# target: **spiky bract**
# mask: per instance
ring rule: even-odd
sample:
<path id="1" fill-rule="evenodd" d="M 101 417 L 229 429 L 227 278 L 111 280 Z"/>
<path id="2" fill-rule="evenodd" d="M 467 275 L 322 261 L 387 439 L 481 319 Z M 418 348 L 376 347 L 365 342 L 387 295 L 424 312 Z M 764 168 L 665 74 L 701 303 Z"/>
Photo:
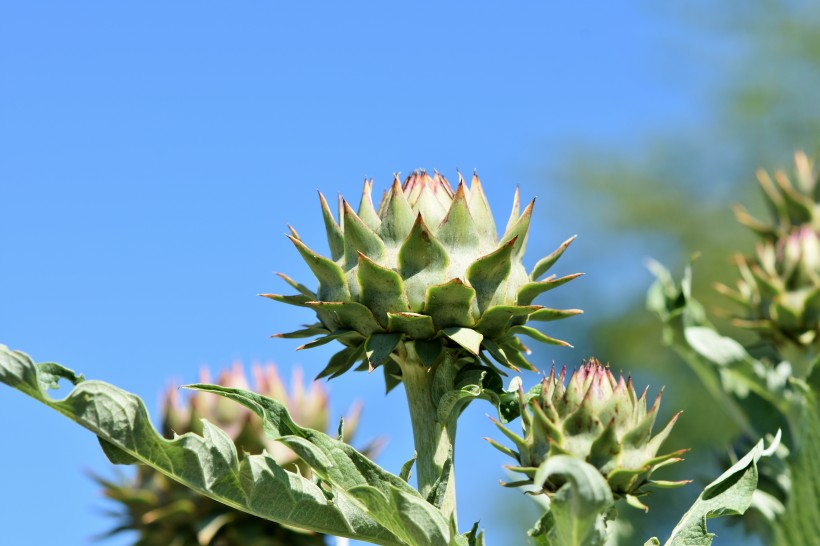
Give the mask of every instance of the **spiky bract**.
<path id="1" fill-rule="evenodd" d="M 795 167 L 792 179 L 783 171 L 775 172 L 774 180 L 761 170 L 757 175 L 773 218 L 771 224 L 754 219 L 742 206 L 735 209 L 738 220 L 761 236 L 754 256 L 738 256 L 738 263 L 740 274 L 736 291 L 720 284 L 717 288 L 744 307 L 744 315 L 735 319 L 737 325 L 755 330 L 776 344 L 793 343 L 805 347 L 820 348 L 820 173 L 805 154 L 799 153 L 795 155 Z"/>
<path id="2" fill-rule="evenodd" d="M 505 367 L 534 369 L 522 354 L 528 351 L 515 335 L 523 334 L 548 344 L 569 345 L 525 325 L 528 320 L 542 321 L 559 319 L 581 313 L 576 309 L 552 309 L 532 304 L 535 297 L 574 278 L 579 274 L 540 279 L 562 254 L 573 239 L 564 242 L 556 251 L 539 261 L 528 275 L 522 262 L 533 206 L 531 202 L 521 213 L 517 190 L 512 212 L 502 237 L 498 238 L 493 217 L 478 177 L 474 175 L 470 189 L 461 179 L 455 192 L 443 176 L 415 172 L 402 184 L 397 177 L 376 208 L 371 199 L 372 181 L 366 181 L 358 213 L 340 197 L 338 223 L 323 196 L 319 194 L 330 250 L 329 259 L 310 249 L 292 229 L 290 239 L 319 281 L 315 292 L 281 274 L 282 278 L 300 292 L 295 296 L 265 295 L 275 300 L 314 309 L 320 322 L 280 337 L 320 337 L 302 347 L 313 347 L 336 339 L 347 346 L 332 358 L 319 377 L 336 377 L 361 362 L 359 369 L 372 369 L 383 364 L 388 389 L 400 381 L 401 369 L 389 356 L 402 344 L 410 342 L 426 366 L 440 360 L 447 349 L 457 352 L 454 359 L 473 356 L 487 360 L 486 352 Z"/>
<path id="3" fill-rule="evenodd" d="M 509 469 L 523 474 L 527 479 L 504 485 L 513 486 L 529 485 L 539 466 L 550 456 L 561 454 L 577 457 L 596 467 L 607 480 L 616 499 L 624 496 L 630 504 L 645 508 L 636 498 L 646 493 L 647 486 L 673 487 L 687 482 L 650 481 L 651 474 L 660 467 L 679 461 L 685 450 L 658 455 L 659 448 L 670 432 L 679 414 L 674 416 L 658 434 L 652 437 L 652 429 L 658 412 L 661 394 L 647 410 L 647 389 L 638 397 L 630 379 L 616 378 L 607 367 L 592 359 L 573 372 L 565 386 L 566 367 L 557 375 L 554 366 L 549 376 L 542 380 L 540 391 L 533 396 L 518 392 L 524 436 L 520 437 L 501 424 L 496 423 L 503 433 L 515 443 L 514 450 L 487 439 L 493 446 L 516 459 L 517 464 Z M 543 493 L 550 494 L 558 490 L 564 483 L 552 478 L 545 483 Z"/>
<path id="4" fill-rule="evenodd" d="M 135 546 L 317 546 L 327 544 L 325 535 L 290 528 L 234 509 L 195 492 L 147 466 L 139 466 L 134 478 L 123 477 L 117 481 L 93 476 L 103 487 L 105 496 L 120 503 L 119 510 L 111 512 L 119 521 L 111 535 L 126 531 L 135 531 L 139 534 Z M 239 457 L 268 451 L 281 466 L 297 467 L 302 475 L 309 475 L 310 469 L 288 449 L 265 436 L 260 418 L 243 406 L 213 394 L 195 391 L 186 400 L 181 399 L 177 386 L 170 386 L 163 397 L 161 430 L 164 436 L 171 438 L 191 431 L 201 434 L 203 418 L 223 429 L 234 440 Z M 313 383 L 309 389 L 305 389 L 300 372 L 295 371 L 289 393 L 275 366 L 253 367 L 254 390 L 285 403 L 294 419 L 304 426 L 326 431 L 329 423 L 327 392 L 317 383 Z M 241 365 L 237 364 L 220 374 L 216 382 L 224 386 L 249 389 L 249 383 Z M 344 436 L 348 440 L 355 430 L 360 408 L 356 405 L 345 419 Z M 203 383 L 211 382 L 210 373 L 204 369 L 199 379 Z M 374 443 L 364 451 L 373 451 Z"/>

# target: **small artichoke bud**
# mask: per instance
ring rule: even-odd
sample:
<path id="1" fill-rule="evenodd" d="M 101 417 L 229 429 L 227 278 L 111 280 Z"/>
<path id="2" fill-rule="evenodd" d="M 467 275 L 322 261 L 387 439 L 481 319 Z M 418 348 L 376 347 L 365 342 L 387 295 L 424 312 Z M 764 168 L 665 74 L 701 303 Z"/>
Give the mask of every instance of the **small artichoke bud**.
<path id="1" fill-rule="evenodd" d="M 764 172 L 759 172 L 758 177 L 773 217 L 770 224 L 757 220 L 740 207 L 735 210 L 739 221 L 757 233 L 761 239 L 753 256 L 741 256 L 737 258 L 740 276 L 735 289 L 717 284 L 716 289 L 742 306 L 745 311 L 733 321 L 736 325 L 756 331 L 779 347 L 795 344 L 799 347 L 817 347 L 820 343 L 820 187 L 817 170 L 805 154 L 798 153 L 795 158 L 795 166 L 793 180 L 782 171 L 775 172 L 774 180 Z"/>
<path id="2" fill-rule="evenodd" d="M 497 426 L 516 445 L 514 450 L 489 440 L 494 447 L 515 458 L 518 463 L 509 469 L 524 475 L 526 479 L 505 485 L 514 487 L 531 484 L 537 468 L 550 456 L 561 454 L 577 457 L 596 467 L 608 482 L 616 499 L 625 497 L 629 503 L 646 509 L 636 498 L 647 493 L 648 486 L 673 487 L 689 482 L 660 482 L 649 479 L 653 472 L 663 466 L 679 461 L 686 449 L 658 456 L 660 446 L 669 434 L 680 413 L 676 414 L 658 434 L 652 437 L 652 429 L 658 412 L 661 394 L 647 410 L 647 389 L 638 397 L 630 379 L 615 378 L 608 367 L 592 358 L 573 372 L 565 385 L 566 367 L 557 374 L 554 365 L 549 376 L 542 380 L 539 393 L 529 398 L 522 389 L 518 392 L 524 436 L 520 437 L 498 422 Z M 544 484 L 543 494 L 552 494 L 565 484 L 552 478 Z"/>

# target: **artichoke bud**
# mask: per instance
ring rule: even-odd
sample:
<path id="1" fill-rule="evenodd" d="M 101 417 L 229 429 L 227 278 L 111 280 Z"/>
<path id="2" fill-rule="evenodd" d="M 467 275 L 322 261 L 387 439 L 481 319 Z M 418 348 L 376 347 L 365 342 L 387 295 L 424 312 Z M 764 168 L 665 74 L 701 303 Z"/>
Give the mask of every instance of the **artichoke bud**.
<path id="1" fill-rule="evenodd" d="M 578 309 L 553 309 L 532 304 L 535 297 L 580 275 L 542 278 L 575 238 L 571 238 L 527 272 L 522 262 L 534 203 L 521 210 L 517 190 L 509 222 L 499 238 L 493 216 L 479 179 L 475 174 L 469 187 L 460 176 L 455 190 L 441 174 L 416 171 L 402 183 L 397 175 L 377 207 L 372 200 L 372 179 L 365 182 L 361 201 L 357 210 L 340 197 L 338 221 L 322 193 L 319 198 L 331 256 L 323 256 L 311 249 L 292 231 L 290 239 L 319 282 L 315 291 L 280 274 L 299 294 L 291 295 L 264 294 L 271 299 L 315 310 L 319 322 L 277 337 L 316 338 L 299 348 L 310 348 L 336 340 L 344 345 L 317 377 L 335 377 L 358 365 L 356 369 L 371 370 L 382 365 L 389 389 L 401 380 L 399 362 L 421 345 L 427 346 L 424 354 L 451 355 L 454 363 L 465 357 L 487 361 L 488 357 L 513 370 L 534 368 L 523 355 L 528 352 L 516 335 L 522 334 L 546 343 L 563 346 L 570 345 L 525 325 L 529 321 L 548 321 L 580 314 Z"/>
<path id="2" fill-rule="evenodd" d="M 327 544 L 324 535 L 294 529 L 236 510 L 193 491 L 147 466 L 139 466 L 133 478 L 122 477 L 118 482 L 94 476 L 103 487 L 105 496 L 120 504 L 119 510 L 111 512 L 119 519 L 113 534 L 125 531 L 138 531 L 139 545 L 154 546 L 176 545 L 185 546 L 316 546 Z M 185 398 L 173 384 L 162 394 L 161 431 L 168 439 L 189 432 L 202 433 L 202 419 L 206 419 L 224 430 L 235 443 L 239 457 L 266 451 L 282 466 L 310 477 L 310 469 L 289 449 L 265 436 L 260 418 L 245 407 L 213 394 L 195 391 Z M 327 431 L 329 423 L 328 396 L 321 384 L 315 382 L 306 388 L 300 371 L 295 370 L 289 389 L 274 365 L 253 366 L 253 390 L 285 404 L 295 421 L 302 426 Z M 216 382 L 222 386 L 250 389 L 250 383 L 240 363 L 219 373 Z M 349 442 L 355 432 L 361 409 L 359 404 L 350 409 L 344 421 L 344 440 Z M 374 441 L 361 450 L 371 457 L 377 452 L 380 442 Z M 210 372 L 204 368 L 200 373 L 200 383 L 212 383 Z"/>
<path id="3" fill-rule="evenodd" d="M 537 469 L 549 456 L 560 454 L 576 457 L 596 467 L 609 483 L 615 498 L 626 498 L 630 504 L 645 508 L 636 498 L 646 493 L 650 486 L 669 487 L 684 485 L 687 481 L 676 482 L 656 481 L 649 479 L 657 468 L 679 461 L 686 449 L 658 456 L 659 448 L 669 434 L 680 413 L 676 414 L 660 432 L 652 437 L 652 430 L 659 407 L 661 395 L 647 409 L 647 389 L 638 397 L 630 379 L 615 378 L 608 367 L 591 358 L 566 379 L 566 367 L 557 374 L 554 365 L 549 375 L 542 380 L 539 392 L 531 397 L 519 390 L 523 435 L 519 436 L 500 423 L 495 424 L 516 445 L 514 450 L 488 439 L 494 447 L 513 457 L 517 463 L 508 469 L 522 474 L 525 479 L 504 485 L 515 487 L 530 485 Z M 551 477 L 540 492 L 550 495 L 565 484 Z"/>
<path id="4" fill-rule="evenodd" d="M 785 343 L 806 347 L 815 346 L 820 342 L 820 187 L 818 171 L 805 154 L 799 153 L 795 156 L 794 176 L 790 178 L 785 172 L 779 171 L 772 177 L 761 170 L 757 175 L 773 217 L 769 224 L 756 219 L 739 206 L 735 211 L 739 221 L 757 233 L 761 238 L 754 255 L 737 257 L 740 276 L 735 289 L 722 285 L 715 286 L 719 291 L 741 305 L 744 312 L 733 320 L 739 326 L 755 330 L 779 346 Z"/>

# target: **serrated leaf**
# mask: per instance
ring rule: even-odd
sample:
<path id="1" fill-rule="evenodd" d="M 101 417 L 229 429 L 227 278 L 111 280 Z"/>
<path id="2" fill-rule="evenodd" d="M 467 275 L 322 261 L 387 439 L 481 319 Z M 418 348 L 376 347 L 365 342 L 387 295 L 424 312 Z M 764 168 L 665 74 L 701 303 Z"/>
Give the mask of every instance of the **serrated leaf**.
<path id="1" fill-rule="evenodd" d="M 385 528 L 410 545 L 446 544 L 450 539 L 450 531 L 448 523 L 437 509 L 421 497 L 417 491 L 400 477 L 387 472 L 350 446 L 318 431 L 302 428 L 293 422 L 285 407 L 279 402 L 251 392 L 212 385 L 193 385 L 192 388 L 220 395 L 233 400 L 245 406 L 262 418 L 266 434 L 286 445 L 305 461 L 324 482 L 333 486 L 337 496 L 343 496 L 362 509 Z"/>
<path id="2" fill-rule="evenodd" d="M 707 519 L 729 515 L 742 515 L 752 502 L 752 496 L 757 486 L 758 476 L 757 463 L 761 457 L 770 455 L 776 449 L 780 439 L 779 430 L 772 445 L 766 448 L 762 440 L 748 453 L 719 477 L 707 486 L 673 530 L 669 538 L 663 545 L 668 546 L 710 546 L 715 535 L 707 530 Z"/>
<path id="3" fill-rule="evenodd" d="M 203 421 L 203 436 L 187 433 L 172 440 L 165 439 L 154 429 L 142 399 L 105 382 L 83 380 L 72 371 L 54 364 L 36 366 L 27 355 L 0 345 L 0 381 L 32 397 L 78 423 L 108 443 L 115 461 L 134 459 L 155 469 L 195 491 L 242 511 L 283 524 L 327 534 L 347 537 L 385 545 L 400 546 L 406 542 L 377 521 L 367 508 L 347 493 L 337 494 L 333 502 L 329 501 L 322 490 L 310 480 L 285 470 L 268 455 L 248 455 L 239 463 L 233 442 L 223 431 Z M 50 397 L 44 388 L 59 376 L 75 385 L 64 398 L 57 400 Z M 271 400 L 266 409 L 276 409 L 280 423 L 289 421 L 285 407 Z M 415 542 L 419 544 L 444 543 L 437 540 L 448 538 L 435 533 L 445 522 L 431 522 L 432 542 Z M 427 512 L 422 508 L 413 515 L 424 525 Z M 397 495 L 412 496 L 402 490 Z M 342 484 L 333 491 L 341 493 Z M 350 451 L 349 457 L 357 457 Z"/>

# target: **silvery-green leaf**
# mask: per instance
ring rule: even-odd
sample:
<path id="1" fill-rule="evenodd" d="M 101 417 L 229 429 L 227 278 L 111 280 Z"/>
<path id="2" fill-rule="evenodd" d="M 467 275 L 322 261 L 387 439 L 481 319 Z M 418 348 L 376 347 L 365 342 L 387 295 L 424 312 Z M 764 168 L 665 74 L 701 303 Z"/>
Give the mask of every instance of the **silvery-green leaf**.
<path id="1" fill-rule="evenodd" d="M 295 452 L 297 456 L 310 466 L 323 482 L 332 486 L 336 498 L 345 498 L 409 546 L 426 546 L 432 544 L 447 544 L 450 539 L 450 526 L 440 511 L 426 500 L 403 479 L 384 470 L 352 447 L 321 432 L 300 427 L 294 423 L 284 406 L 273 399 L 243 390 L 211 385 L 197 384 L 189 387 L 223 396 L 242 404 L 262 418 L 265 434 L 281 442 Z"/>
<path id="2" fill-rule="evenodd" d="M 614 501 L 609 485 L 597 469 L 588 463 L 568 455 L 556 455 L 549 458 L 537 468 L 533 482 L 536 488 L 540 489 L 548 478 L 557 474 L 567 481 L 557 492 L 550 497 L 548 510 L 530 533 L 538 546 L 603 546 L 611 530 L 607 523 L 613 516 L 612 508 Z"/>
<path id="3" fill-rule="evenodd" d="M 333 484 L 334 500 L 330 501 L 323 490 L 314 482 L 279 466 L 270 455 L 248 455 L 239 463 L 233 442 L 223 431 L 205 422 L 203 437 L 189 432 L 172 440 L 165 439 L 154 429 L 142 399 L 105 382 L 86 380 L 70 370 L 54 364 L 37 365 L 25 354 L 0 345 L 0 381 L 32 397 L 73 420 L 99 437 L 107 455 L 116 463 L 139 461 L 200 493 L 232 507 L 273 521 L 326 534 L 353 538 L 377 544 L 389 545 L 446 543 L 449 532 L 441 516 L 406 484 L 401 489 L 387 483 L 383 488 L 392 498 L 387 501 L 407 509 L 418 531 L 400 530 L 409 540 L 402 538 L 377 521 L 375 513 L 383 520 L 384 509 L 367 505 L 358 500 L 358 494 L 341 490 L 345 487 L 356 489 L 352 483 Z M 317 455 L 340 464 L 361 456 L 348 446 Z M 54 399 L 46 393 L 61 378 L 73 384 L 72 390 L 62 399 Z M 283 406 L 270 400 L 271 406 L 278 408 L 280 421 L 290 420 Z M 400 528 L 404 518 L 388 522 L 390 527 Z M 381 470 L 371 462 L 367 461 L 375 473 Z"/>
<path id="4" fill-rule="evenodd" d="M 762 440 L 748 453 L 719 477 L 707 486 L 673 530 L 665 546 L 710 546 L 715 535 L 707 530 L 707 519 L 729 515 L 742 515 L 752 502 L 752 497 L 757 487 L 758 477 L 757 463 L 760 458 L 774 453 L 780 441 L 780 431 L 767 449 Z M 646 543 L 652 545 L 660 544 L 656 538 Z"/>

